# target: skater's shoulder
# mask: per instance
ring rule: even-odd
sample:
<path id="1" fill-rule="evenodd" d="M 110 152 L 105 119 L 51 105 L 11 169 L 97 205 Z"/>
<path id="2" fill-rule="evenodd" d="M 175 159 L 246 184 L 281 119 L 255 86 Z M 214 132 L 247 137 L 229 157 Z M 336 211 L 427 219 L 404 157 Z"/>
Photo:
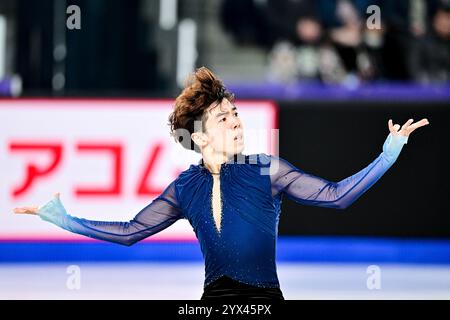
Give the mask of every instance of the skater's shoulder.
<path id="1" fill-rule="evenodd" d="M 259 166 L 266 167 L 274 167 L 276 168 L 280 166 L 284 166 L 290 163 L 278 155 L 267 153 L 260 153 L 255 155 L 254 155 L 258 160 L 257 162 Z"/>
<path id="2" fill-rule="evenodd" d="M 181 171 L 176 179 L 178 183 L 191 182 L 194 180 L 201 178 L 206 178 L 206 170 L 207 170 L 200 162 L 196 163 L 191 163 L 185 170 Z"/>
<path id="3" fill-rule="evenodd" d="M 202 169 L 201 165 L 199 164 L 190 164 L 185 170 L 181 171 L 178 177 L 180 178 L 192 175 L 192 174 L 196 174 L 201 173 Z"/>
<path id="4" fill-rule="evenodd" d="M 257 159 L 257 163 L 261 165 L 269 165 L 273 162 L 281 160 L 282 162 L 283 160 L 284 159 L 277 155 L 269 153 L 256 153 L 258 154 L 253 154 L 248 156 L 254 158 L 252 159 Z"/>
<path id="5" fill-rule="evenodd" d="M 270 154 L 262 153 L 254 153 L 252 154 L 246 155 L 246 163 L 255 165 L 260 166 L 266 166 L 270 164 Z"/>

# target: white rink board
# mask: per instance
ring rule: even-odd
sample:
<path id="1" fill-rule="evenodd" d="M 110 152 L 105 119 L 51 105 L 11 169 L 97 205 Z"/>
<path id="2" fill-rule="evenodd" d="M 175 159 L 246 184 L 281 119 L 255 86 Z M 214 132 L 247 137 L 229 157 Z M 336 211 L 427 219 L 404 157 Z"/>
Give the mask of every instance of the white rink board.
<path id="1" fill-rule="evenodd" d="M 69 214 L 93 220 L 116 221 L 128 221 L 162 192 L 166 186 L 191 164 L 198 164 L 200 155 L 177 144 L 169 134 L 168 118 L 173 106 L 173 100 L 154 100 L 34 99 L 0 100 L 0 240 L 78 240 L 93 241 L 89 238 L 72 234 L 53 225 L 41 221 L 38 217 L 26 215 L 13 215 L 12 209 L 19 206 L 42 205 L 51 200 L 54 192 L 59 191 L 63 203 Z M 271 138 L 271 129 L 276 128 L 277 108 L 273 103 L 262 101 L 237 101 L 236 105 L 245 129 L 246 154 L 263 152 L 277 154 L 277 141 Z M 151 240 L 166 239 L 183 240 L 196 238 L 187 220 L 182 220 L 152 237 Z"/>

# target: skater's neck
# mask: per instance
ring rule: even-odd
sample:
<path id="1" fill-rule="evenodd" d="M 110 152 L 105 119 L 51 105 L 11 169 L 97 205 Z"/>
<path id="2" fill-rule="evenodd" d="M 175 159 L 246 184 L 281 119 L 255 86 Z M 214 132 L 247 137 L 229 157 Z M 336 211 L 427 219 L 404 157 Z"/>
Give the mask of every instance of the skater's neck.
<path id="1" fill-rule="evenodd" d="M 210 152 L 206 150 L 205 149 L 202 153 L 203 163 L 206 168 L 212 173 L 219 173 L 221 168 L 221 165 L 226 162 L 233 157 L 231 156 L 233 155 L 229 155 L 222 153 Z"/>

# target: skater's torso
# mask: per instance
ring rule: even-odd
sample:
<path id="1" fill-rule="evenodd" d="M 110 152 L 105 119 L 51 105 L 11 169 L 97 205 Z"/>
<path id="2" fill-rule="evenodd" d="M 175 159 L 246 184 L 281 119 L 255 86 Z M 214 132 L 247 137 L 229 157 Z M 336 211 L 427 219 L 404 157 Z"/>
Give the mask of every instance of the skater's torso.
<path id="1" fill-rule="evenodd" d="M 280 207 L 280 197 L 272 197 L 271 190 L 270 177 L 261 170 L 270 165 L 259 162 L 254 163 L 246 157 L 246 163 L 226 163 L 222 165 L 219 174 L 211 174 L 201 161 L 198 165 L 191 165 L 189 169 L 181 173 L 176 186 L 180 203 L 185 216 L 189 220 L 198 239 L 205 262 L 206 275 L 205 280 L 205 286 L 224 274 L 239 281 L 267 287 L 279 287 L 275 265 L 275 249 Z"/>

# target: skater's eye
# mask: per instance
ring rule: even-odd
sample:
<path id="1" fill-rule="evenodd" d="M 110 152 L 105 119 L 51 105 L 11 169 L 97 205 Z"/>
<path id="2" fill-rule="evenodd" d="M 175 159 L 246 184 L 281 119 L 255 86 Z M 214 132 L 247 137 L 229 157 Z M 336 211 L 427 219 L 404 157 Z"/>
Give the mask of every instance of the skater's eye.
<path id="1" fill-rule="evenodd" d="M 226 117 L 223 118 L 219 121 L 224 122 L 226 121 Z M 238 114 L 236 111 L 234 114 L 237 118 Z"/>

